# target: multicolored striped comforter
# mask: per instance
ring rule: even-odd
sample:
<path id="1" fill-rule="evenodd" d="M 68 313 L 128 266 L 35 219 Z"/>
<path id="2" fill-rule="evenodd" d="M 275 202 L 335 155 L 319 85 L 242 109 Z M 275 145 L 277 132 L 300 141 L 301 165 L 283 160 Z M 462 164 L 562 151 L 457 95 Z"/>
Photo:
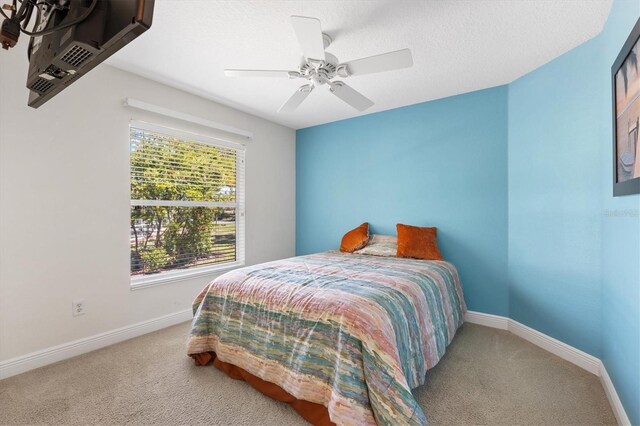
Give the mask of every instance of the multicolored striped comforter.
<path id="1" fill-rule="evenodd" d="M 439 361 L 463 320 L 466 309 L 458 275 L 454 266 L 444 261 L 427 261 L 326 252 L 282 260 L 234 270 L 219 277 L 205 287 L 193 303 L 194 317 L 187 350 L 189 355 L 215 351 L 221 361 L 233 364 L 262 379 L 278 385 L 296 398 L 324 405 L 335 424 L 422 425 L 428 424 L 425 415 L 410 391 L 424 383 L 425 373 Z"/>

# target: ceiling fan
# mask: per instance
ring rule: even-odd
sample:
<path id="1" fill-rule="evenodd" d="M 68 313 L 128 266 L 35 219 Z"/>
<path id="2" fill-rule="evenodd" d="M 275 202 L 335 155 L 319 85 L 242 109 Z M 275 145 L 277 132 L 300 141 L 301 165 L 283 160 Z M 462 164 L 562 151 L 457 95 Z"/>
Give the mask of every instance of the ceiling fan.
<path id="1" fill-rule="evenodd" d="M 304 57 L 298 71 L 272 70 L 225 69 L 225 75 L 236 77 L 266 77 L 295 79 L 299 78 L 309 80 L 308 84 L 302 85 L 277 111 L 282 113 L 293 112 L 317 86 L 327 85 L 331 93 L 359 111 L 363 111 L 375 104 L 369 99 L 343 82 L 335 79 L 411 67 L 413 63 L 410 49 L 404 49 L 342 63 L 333 55 L 325 51 L 333 40 L 321 30 L 321 23 L 317 18 L 298 16 L 291 16 L 291 21 L 301 47 Z"/>

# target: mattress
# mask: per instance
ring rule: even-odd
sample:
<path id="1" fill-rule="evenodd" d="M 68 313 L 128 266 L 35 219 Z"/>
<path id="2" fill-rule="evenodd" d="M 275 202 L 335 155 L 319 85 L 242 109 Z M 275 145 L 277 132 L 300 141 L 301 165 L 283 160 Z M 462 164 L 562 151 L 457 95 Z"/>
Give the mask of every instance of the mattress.
<path id="1" fill-rule="evenodd" d="M 228 272 L 208 284 L 196 298 L 193 305 L 194 317 L 187 345 L 187 353 L 197 359 L 204 354 L 214 354 L 218 361 L 235 366 L 260 380 L 274 384 L 296 399 L 325 407 L 332 422 L 339 424 L 388 425 L 392 424 L 427 425 L 426 416 L 410 391 L 424 383 L 425 373 L 439 361 L 463 320 L 466 309 L 459 277 L 453 264 L 442 261 L 428 261 L 327 252 L 261 264 Z"/>

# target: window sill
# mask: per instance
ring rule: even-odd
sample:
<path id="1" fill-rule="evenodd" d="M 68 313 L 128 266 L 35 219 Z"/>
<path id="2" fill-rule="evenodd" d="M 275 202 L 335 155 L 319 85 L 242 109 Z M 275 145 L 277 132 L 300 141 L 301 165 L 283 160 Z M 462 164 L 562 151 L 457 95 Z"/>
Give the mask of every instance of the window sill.
<path id="1" fill-rule="evenodd" d="M 213 278 L 227 272 L 244 266 L 244 262 L 234 262 L 223 265 L 197 268 L 190 270 L 175 272 L 169 272 L 162 274 L 132 278 L 131 281 L 130 288 L 132 291 L 168 284 L 174 282 L 181 281 L 204 276 L 209 276 Z"/>

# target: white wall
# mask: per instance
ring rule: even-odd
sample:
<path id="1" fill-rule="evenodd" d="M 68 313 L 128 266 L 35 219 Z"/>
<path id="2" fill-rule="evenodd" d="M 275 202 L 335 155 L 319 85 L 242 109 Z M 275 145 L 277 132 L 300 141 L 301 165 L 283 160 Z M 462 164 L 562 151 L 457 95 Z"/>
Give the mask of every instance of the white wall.
<path id="1" fill-rule="evenodd" d="M 121 106 L 125 97 L 134 98 L 251 131 L 256 135 L 246 146 L 246 262 L 250 264 L 292 256 L 295 251 L 295 131 L 253 116 L 104 65 L 98 67 L 39 109 L 34 110 L 26 106 L 28 91 L 24 86 L 27 70 L 25 50 L 22 42 L 17 49 L 0 52 L 0 361 L 189 308 L 193 299 L 211 277 L 202 277 L 134 291 L 130 291 L 129 268 L 129 156 L 128 125 L 131 118 L 203 133 L 204 129 Z M 79 298 L 85 298 L 87 313 L 83 316 L 71 317 L 71 302 Z"/>

